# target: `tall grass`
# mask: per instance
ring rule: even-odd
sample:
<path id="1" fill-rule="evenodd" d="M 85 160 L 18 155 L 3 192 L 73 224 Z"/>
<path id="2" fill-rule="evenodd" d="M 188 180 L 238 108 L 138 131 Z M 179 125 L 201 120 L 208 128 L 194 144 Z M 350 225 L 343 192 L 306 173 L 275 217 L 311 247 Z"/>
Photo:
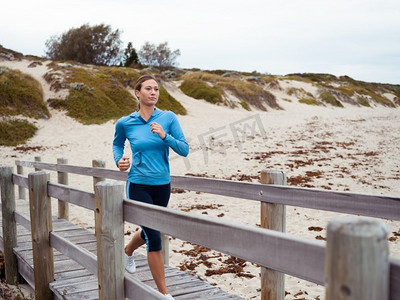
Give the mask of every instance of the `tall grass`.
<path id="1" fill-rule="evenodd" d="M 340 107 L 344 107 L 342 103 L 334 96 L 328 91 L 330 90 L 322 89 L 319 92 L 318 96 L 321 101 L 325 103 L 329 104 L 333 106 Z"/>
<path id="2" fill-rule="evenodd" d="M 200 79 L 193 78 L 189 78 L 184 80 L 180 86 L 180 89 L 187 95 L 196 99 L 203 99 L 206 101 L 214 104 L 223 102 L 223 90 L 220 88 L 215 86 L 211 86 L 204 81 Z"/>
<path id="3" fill-rule="evenodd" d="M 266 90 L 260 85 L 254 82 L 243 80 L 237 76 L 228 77 L 224 77 L 218 74 L 213 74 L 202 72 L 194 72 L 184 76 L 184 79 L 191 82 L 193 86 L 189 87 L 193 90 L 196 90 L 196 85 L 204 86 L 207 84 L 215 87 L 217 91 L 226 90 L 231 92 L 239 99 L 261 110 L 267 110 L 265 105 L 267 105 L 273 108 L 280 108 L 276 101 L 276 99 L 274 95 Z"/>
<path id="4" fill-rule="evenodd" d="M 51 99 L 51 105 L 55 108 L 67 110 L 67 115 L 75 119 L 84 124 L 100 124 L 113 119 L 117 119 L 132 112 L 137 109 L 137 99 L 129 92 L 127 88 L 133 88 L 136 81 L 142 74 L 139 72 L 129 68 L 103 67 L 90 68 L 74 67 L 70 67 L 66 73 L 63 84 L 65 86 L 69 86 L 69 95 L 64 99 Z M 183 106 L 170 95 L 162 86 L 160 89 L 160 97 L 157 106 L 161 109 L 166 109 L 171 110 L 179 114 L 187 113 Z"/>
<path id="5" fill-rule="evenodd" d="M 35 125 L 25 120 L 21 120 L 15 119 L 17 120 L 11 120 L 7 122 L 5 121 L 0 122 L 0 145 L 7 146 L 15 146 L 20 144 L 24 144 L 29 138 L 33 137 L 38 129 Z"/>
<path id="6" fill-rule="evenodd" d="M 107 74 L 99 72 L 93 68 L 92 70 L 81 68 L 70 68 L 68 74 L 64 79 L 65 85 L 69 86 L 69 95 L 64 99 L 54 99 L 50 104 L 55 108 L 67 110 L 67 115 L 75 119 L 84 124 L 100 124 L 127 114 L 136 108 L 136 102 L 134 98 L 122 85 L 118 80 Z"/>
<path id="7" fill-rule="evenodd" d="M 39 118 L 50 118 L 50 113 L 46 105 L 43 100 L 43 91 L 40 83 L 30 76 L 15 70 L 11 70 L 3 67 L 0 70 L 0 115 L 8 116 L 17 115 L 22 115 L 38 119 Z"/>

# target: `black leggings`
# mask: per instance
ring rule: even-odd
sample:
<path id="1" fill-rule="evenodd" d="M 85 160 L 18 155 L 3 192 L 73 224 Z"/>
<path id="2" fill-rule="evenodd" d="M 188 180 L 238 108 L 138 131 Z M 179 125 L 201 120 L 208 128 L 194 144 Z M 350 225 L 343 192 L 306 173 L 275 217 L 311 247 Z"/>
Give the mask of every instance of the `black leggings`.
<path id="1" fill-rule="evenodd" d="M 129 199 L 139 201 L 144 203 L 153 204 L 158 206 L 167 207 L 169 201 L 170 195 L 170 184 L 160 185 L 152 185 L 138 184 L 127 182 L 128 185 L 127 190 L 127 195 Z M 146 242 L 148 252 L 155 251 L 159 251 L 162 249 L 161 242 L 161 237 L 160 232 L 147 227 L 141 226 L 142 230 L 141 234 L 141 238 Z"/>

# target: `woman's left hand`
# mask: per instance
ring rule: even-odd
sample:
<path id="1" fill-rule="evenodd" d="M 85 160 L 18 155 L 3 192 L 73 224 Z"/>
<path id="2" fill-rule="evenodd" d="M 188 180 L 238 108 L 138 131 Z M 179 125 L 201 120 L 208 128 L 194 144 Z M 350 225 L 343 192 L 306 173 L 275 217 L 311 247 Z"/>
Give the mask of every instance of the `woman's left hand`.
<path id="1" fill-rule="evenodd" d="M 165 138 L 166 134 L 162 126 L 159 124 L 155 122 L 154 122 L 150 124 L 150 126 L 152 133 L 157 133 L 160 138 L 163 139 Z"/>

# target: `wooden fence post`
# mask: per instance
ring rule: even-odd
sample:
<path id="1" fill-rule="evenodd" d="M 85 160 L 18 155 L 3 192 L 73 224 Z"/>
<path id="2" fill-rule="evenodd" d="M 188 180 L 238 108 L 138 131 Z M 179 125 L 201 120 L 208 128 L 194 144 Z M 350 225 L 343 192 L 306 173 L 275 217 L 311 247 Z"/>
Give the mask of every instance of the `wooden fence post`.
<path id="1" fill-rule="evenodd" d="M 285 285 L 284 287 L 285 279 L 283 273 L 267 268 L 261 267 L 261 300 L 283 300 L 285 297 Z M 285 205 L 261 202 L 261 227 L 282 232 L 285 232 L 286 222 L 286 209 Z M 261 183 L 264 184 L 286 185 L 286 173 L 278 170 L 262 170 L 261 175 Z"/>
<path id="2" fill-rule="evenodd" d="M 123 259 L 124 247 L 124 232 L 123 209 L 124 183 L 120 182 L 103 181 L 97 184 L 95 189 L 96 219 L 96 228 L 98 275 L 99 295 L 99 299 L 111 299 L 120 300 L 125 299 L 124 286 L 124 273 L 125 271 Z"/>
<path id="3" fill-rule="evenodd" d="M 50 173 L 45 171 L 29 173 L 28 177 L 31 225 L 32 237 L 33 258 L 34 272 L 35 294 L 35 299 L 53 299 L 53 295 L 49 287 L 49 284 L 54 281 L 54 269 L 53 250 L 50 244 L 50 233 L 52 229 L 51 201 L 47 191 L 47 185 L 50 178 Z"/>
<path id="4" fill-rule="evenodd" d="M 41 162 L 41 157 L 39 156 L 35 156 L 34 159 L 35 162 Z M 35 171 L 38 172 L 36 171 L 40 171 L 42 170 L 38 168 L 34 168 Z"/>
<path id="5" fill-rule="evenodd" d="M 389 299 L 389 269 L 388 228 L 382 220 L 358 217 L 354 216 L 346 216 L 332 219 L 328 224 L 327 229 L 327 242 L 325 256 L 325 260 L 326 300 L 340 299 L 353 300 L 361 299 L 366 300 L 385 300 Z"/>
<path id="6" fill-rule="evenodd" d="M 4 250 L 5 270 L 6 282 L 10 284 L 14 284 L 18 274 L 17 259 L 13 252 L 13 248 L 17 246 L 17 235 L 16 222 L 14 217 L 15 205 L 14 184 L 13 186 L 12 180 L 13 166 L 2 166 L 0 169 L 1 191 L 2 211 L 3 246 Z"/>
<path id="7" fill-rule="evenodd" d="M 161 233 L 162 245 L 162 254 L 163 260 L 165 265 L 169 265 L 169 236 L 163 233 Z"/>
<path id="8" fill-rule="evenodd" d="M 92 160 L 92 167 L 95 168 L 105 168 L 105 161 L 103 160 L 98 159 L 96 160 Z M 105 180 L 105 178 L 99 177 L 97 177 L 93 176 L 93 190 L 96 191 L 96 184 L 100 182 Z M 97 215 L 95 211 L 94 216 L 95 222 L 96 224 L 96 219 Z"/>
<path id="9" fill-rule="evenodd" d="M 104 160 L 99 160 L 100 159 L 96 160 L 92 160 L 92 167 L 97 168 L 105 168 L 106 165 Z M 93 180 L 93 188 L 95 191 L 96 185 L 97 183 L 105 180 L 105 178 L 99 177 L 95 177 L 94 175 Z"/>
<path id="10" fill-rule="evenodd" d="M 24 187 L 20 186 L 18 186 L 18 193 L 19 199 L 27 200 L 26 199 L 26 192 Z M 17 165 L 17 174 L 22 175 L 24 174 L 24 170 L 23 166 Z"/>
<path id="11" fill-rule="evenodd" d="M 58 200 L 58 218 L 69 220 L 69 204 L 61 200 Z M 64 172 L 59 172 L 58 170 L 57 174 L 58 178 L 58 183 L 66 185 L 68 185 L 68 173 Z M 57 160 L 57 164 L 68 164 L 68 159 L 64 158 L 58 158 Z"/>

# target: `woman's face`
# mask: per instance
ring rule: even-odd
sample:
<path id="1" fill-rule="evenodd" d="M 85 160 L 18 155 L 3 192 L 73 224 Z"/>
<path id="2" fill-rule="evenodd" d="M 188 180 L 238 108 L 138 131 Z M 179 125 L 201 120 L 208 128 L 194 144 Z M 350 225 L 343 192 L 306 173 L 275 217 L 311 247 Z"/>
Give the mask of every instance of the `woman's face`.
<path id="1" fill-rule="evenodd" d="M 143 82 L 140 91 L 135 90 L 135 93 L 141 105 L 150 106 L 155 106 L 158 100 L 159 96 L 159 89 L 158 84 L 155 80 L 151 79 L 150 79 Z"/>

